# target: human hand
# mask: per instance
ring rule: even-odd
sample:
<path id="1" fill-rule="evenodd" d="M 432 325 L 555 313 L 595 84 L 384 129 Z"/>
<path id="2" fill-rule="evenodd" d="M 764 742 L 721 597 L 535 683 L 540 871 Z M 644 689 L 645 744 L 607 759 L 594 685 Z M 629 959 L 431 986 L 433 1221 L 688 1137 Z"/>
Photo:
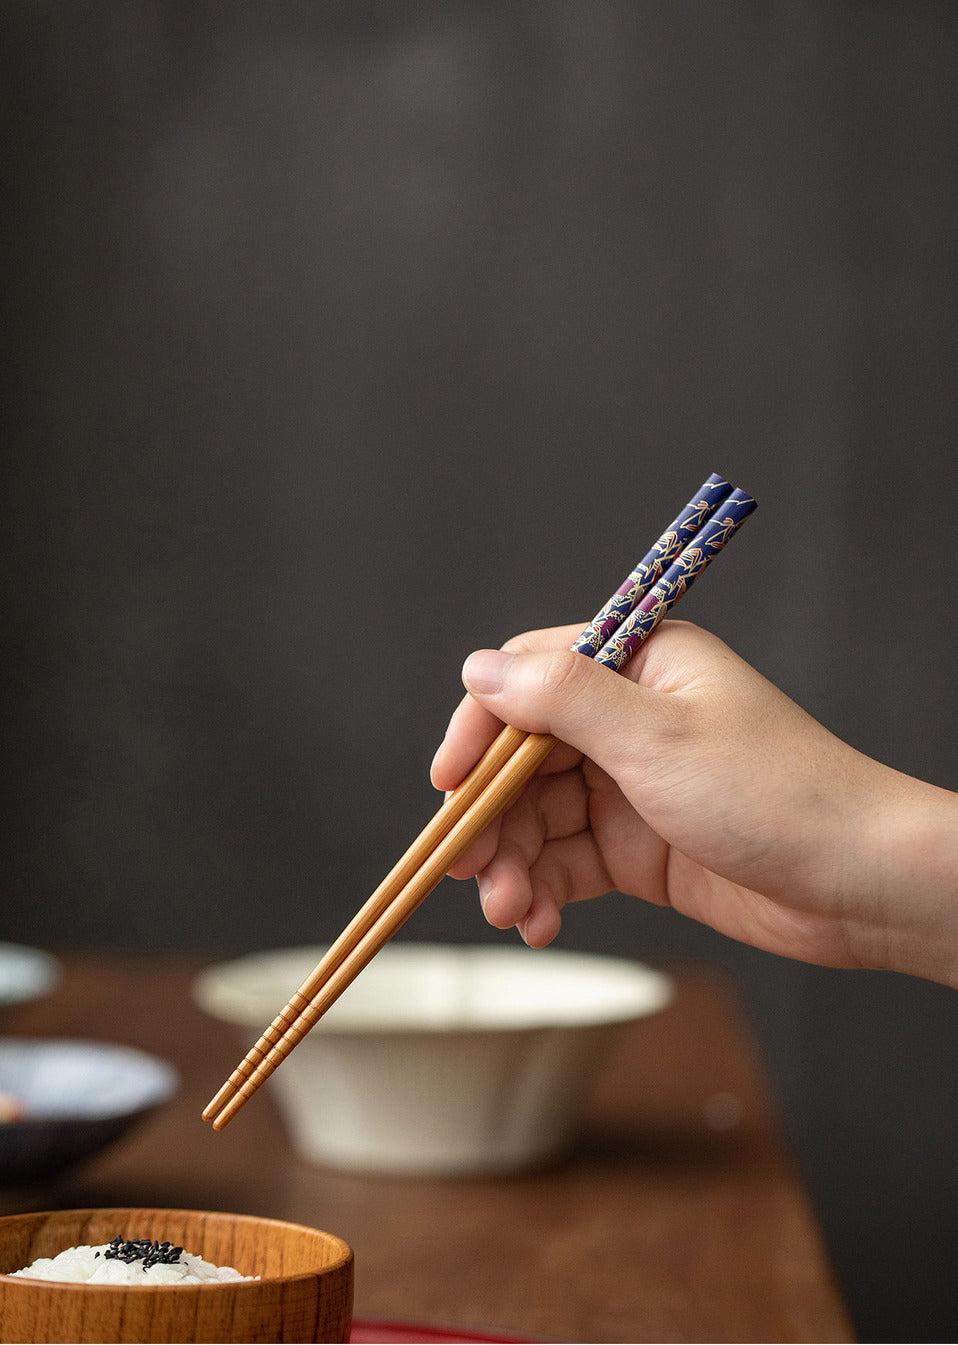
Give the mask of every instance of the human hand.
<path id="1" fill-rule="evenodd" d="M 958 977 L 958 798 L 874 762 L 831 734 L 715 637 L 688 623 L 668 621 L 619 674 L 567 651 L 579 628 L 536 631 L 467 659 L 462 676 L 470 693 L 457 708 L 432 766 L 433 783 L 442 790 L 455 788 L 505 721 L 527 731 L 553 734 L 562 741 L 513 805 L 470 846 L 449 872 L 456 878 L 478 876 L 485 918 L 500 929 L 517 925 L 527 944 L 541 947 L 556 937 L 564 904 L 616 889 L 677 910 L 735 938 L 773 952 L 831 966 L 885 966 L 951 981 Z"/>

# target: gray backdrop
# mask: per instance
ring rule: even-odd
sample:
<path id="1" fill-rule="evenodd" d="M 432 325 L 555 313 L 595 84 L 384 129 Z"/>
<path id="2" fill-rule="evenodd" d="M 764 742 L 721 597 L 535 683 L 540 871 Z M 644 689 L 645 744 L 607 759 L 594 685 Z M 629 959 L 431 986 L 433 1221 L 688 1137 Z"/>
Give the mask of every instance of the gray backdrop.
<path id="1" fill-rule="evenodd" d="M 4 2 L 6 301 L 4 380 L 5 815 L 1 937 L 57 946 L 173 947 L 216 954 L 334 936 L 437 805 L 426 771 L 459 689 L 464 654 L 526 627 L 588 618 L 704 475 L 718 469 L 759 496 L 759 514 L 684 606 L 847 740 L 893 765 L 955 789 L 953 517 L 956 499 L 958 12 L 953 4 L 544 2 L 402 3 Z M 615 895 L 567 913 L 564 946 L 720 962 L 740 983 L 860 1333 L 867 1340 L 955 1338 L 957 997 L 943 988 L 890 975 L 827 973 L 742 949 L 668 914 Z M 444 883 L 406 928 L 410 939 L 500 939 L 481 922 L 473 887 Z"/>

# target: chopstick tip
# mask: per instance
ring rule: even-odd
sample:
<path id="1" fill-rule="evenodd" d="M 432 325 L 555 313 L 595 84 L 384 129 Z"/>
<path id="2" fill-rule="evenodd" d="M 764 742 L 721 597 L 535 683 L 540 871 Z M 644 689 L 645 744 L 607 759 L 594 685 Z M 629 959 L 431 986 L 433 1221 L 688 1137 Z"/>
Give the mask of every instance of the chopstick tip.
<path id="1" fill-rule="evenodd" d="M 233 1097 L 236 1090 L 231 1081 L 227 1081 L 204 1109 L 202 1113 L 202 1120 L 207 1121 L 216 1116 Z"/>

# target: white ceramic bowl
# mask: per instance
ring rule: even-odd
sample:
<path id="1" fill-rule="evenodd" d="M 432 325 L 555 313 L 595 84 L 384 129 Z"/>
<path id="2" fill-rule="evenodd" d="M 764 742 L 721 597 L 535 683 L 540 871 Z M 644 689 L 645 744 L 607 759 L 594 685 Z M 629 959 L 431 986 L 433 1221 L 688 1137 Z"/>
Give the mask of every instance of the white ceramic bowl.
<path id="1" fill-rule="evenodd" d="M 0 942 L 0 1013 L 17 1004 L 40 998 L 52 990 L 60 976 L 60 963 L 51 955 L 35 948 Z"/>
<path id="2" fill-rule="evenodd" d="M 458 1174 L 518 1170 L 548 1160 L 566 1148 L 574 1135 L 583 1094 L 620 1025 L 660 1010 L 671 998 L 671 981 L 661 973 L 629 960 L 563 951 L 494 946 L 463 947 L 393 942 L 383 949 L 277 1071 L 268 1086 L 274 1087 L 298 1151 L 310 1160 L 340 1168 L 395 1174 Z M 242 1028 L 242 1051 L 248 1048 L 321 958 L 324 948 L 301 948 L 254 954 L 204 970 L 194 984 L 195 999 L 208 1014 Z"/>

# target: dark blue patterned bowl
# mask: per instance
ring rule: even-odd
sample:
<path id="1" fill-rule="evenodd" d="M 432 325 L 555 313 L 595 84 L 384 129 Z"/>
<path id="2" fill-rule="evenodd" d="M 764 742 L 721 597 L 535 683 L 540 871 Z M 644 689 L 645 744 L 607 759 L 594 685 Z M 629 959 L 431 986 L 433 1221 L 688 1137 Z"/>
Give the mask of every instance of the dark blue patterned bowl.
<path id="1" fill-rule="evenodd" d="M 0 1094 L 4 1095 L 5 1112 L 15 1118 L 0 1122 L 0 1186 L 10 1186 L 43 1179 L 103 1149 L 174 1094 L 179 1083 L 176 1071 L 168 1063 L 126 1046 L 89 1041 L 0 1037 Z"/>

